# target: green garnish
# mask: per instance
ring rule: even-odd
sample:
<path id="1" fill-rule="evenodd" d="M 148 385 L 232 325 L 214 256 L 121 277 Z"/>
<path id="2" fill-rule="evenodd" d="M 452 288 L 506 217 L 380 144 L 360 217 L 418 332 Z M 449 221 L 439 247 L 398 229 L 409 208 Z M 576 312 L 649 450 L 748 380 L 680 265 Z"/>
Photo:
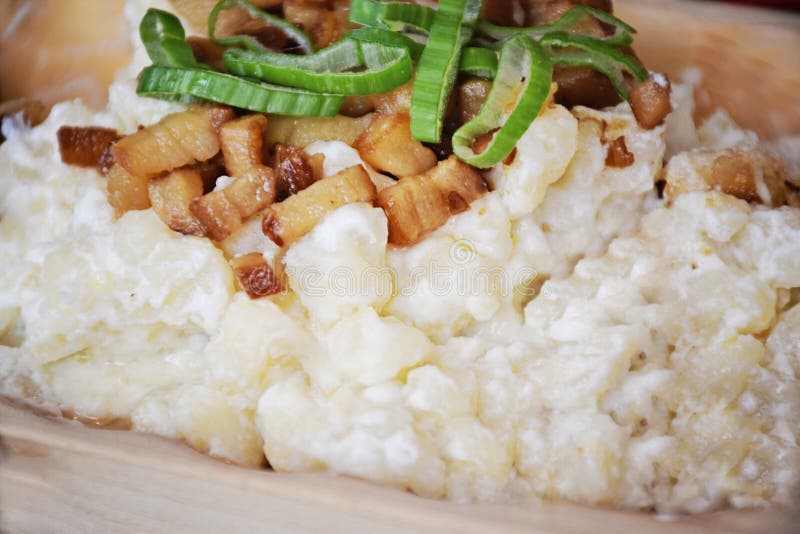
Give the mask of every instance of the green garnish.
<path id="1" fill-rule="evenodd" d="M 458 72 L 495 80 L 489 96 L 477 116 L 457 130 L 452 141 L 455 155 L 480 169 L 493 166 L 505 158 L 538 115 L 549 93 L 554 65 L 590 67 L 606 76 L 622 99 L 627 98 L 626 74 L 641 82 L 650 75 L 636 59 L 622 50 L 631 43 L 635 29 L 607 12 L 585 6 L 574 6 L 555 22 L 530 28 L 502 27 L 478 20 L 482 0 L 440 0 L 438 9 L 398 1 L 358 0 L 351 1 L 350 22 L 364 25 L 327 48 L 315 53 L 310 38 L 299 28 L 281 18 L 258 9 L 247 0 L 221 0 L 210 13 L 207 25 L 211 41 L 227 48 L 223 58 L 228 73 L 220 73 L 196 61 L 177 16 L 151 8 L 140 23 L 140 36 L 154 65 L 143 70 L 137 91 L 141 95 L 170 100 L 207 100 L 259 112 L 306 116 L 329 116 L 337 114 L 345 96 L 386 93 L 411 79 L 414 61 L 418 61 L 411 102 L 411 125 L 413 137 L 424 142 L 440 143 L 445 111 Z M 305 56 L 269 50 L 251 35 L 216 36 L 218 16 L 228 9 L 243 9 L 252 17 L 280 30 L 296 43 Z M 581 25 L 591 18 L 614 30 L 609 36 L 597 37 L 580 34 Z M 493 137 L 484 151 L 476 154 L 473 147 L 475 138 L 493 132 Z"/>
<path id="2" fill-rule="evenodd" d="M 302 56 L 270 52 L 255 52 L 238 49 L 230 49 L 222 56 L 229 73 L 260 79 L 267 82 L 314 91 L 346 95 L 367 95 L 387 92 L 411 79 L 413 66 L 408 48 L 345 39 L 315 54 Z M 353 71 L 362 68 L 366 70 Z"/>
<path id="3" fill-rule="evenodd" d="M 462 49 L 472 37 L 474 26 L 481 9 L 482 0 L 441 0 L 432 22 L 427 44 L 420 58 L 412 92 L 411 109 L 411 133 L 417 140 L 436 143 L 440 142 L 444 115 L 450 93 L 454 84 L 460 62 Z"/>
<path id="4" fill-rule="evenodd" d="M 477 116 L 457 130 L 453 136 L 453 148 L 455 155 L 467 163 L 479 168 L 487 168 L 496 164 L 510 154 L 519 140 L 539 113 L 549 96 L 553 67 L 541 45 L 521 34 L 506 41 L 501 50 L 497 74 L 487 99 Z M 473 139 L 497 130 L 487 147 L 479 154 L 474 152 L 472 145 Z M 513 110 L 509 113 L 505 112 L 513 105 Z"/>
<path id="5" fill-rule="evenodd" d="M 255 37 L 247 35 L 241 35 L 222 38 L 216 36 L 216 25 L 219 14 L 227 9 L 238 8 L 245 9 L 252 18 L 262 20 L 266 25 L 278 28 L 294 41 L 304 53 L 309 54 L 314 53 L 314 47 L 310 39 L 303 31 L 284 19 L 260 10 L 247 0 L 222 0 L 214 7 L 209 16 L 208 23 L 208 34 L 211 41 L 221 46 L 229 47 L 236 46 L 255 51 L 265 52 L 270 51 L 258 41 Z"/>
<path id="6" fill-rule="evenodd" d="M 143 69 L 137 89 L 138 94 L 151 97 L 172 100 L 185 96 L 197 98 L 263 113 L 272 113 L 303 116 L 336 116 L 344 99 L 342 95 L 326 94 L 255 82 L 235 76 L 209 70 L 158 66 L 154 65 Z"/>

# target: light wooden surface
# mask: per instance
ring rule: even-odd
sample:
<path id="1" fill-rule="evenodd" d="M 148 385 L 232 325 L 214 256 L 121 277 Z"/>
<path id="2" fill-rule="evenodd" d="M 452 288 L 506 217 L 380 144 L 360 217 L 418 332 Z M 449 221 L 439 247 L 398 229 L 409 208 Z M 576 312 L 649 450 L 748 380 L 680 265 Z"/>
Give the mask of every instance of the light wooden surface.
<path id="1" fill-rule="evenodd" d="M 315 474 L 291 475 L 246 469 L 218 462 L 176 443 L 151 436 L 122 431 L 91 429 L 70 422 L 45 420 L 0 402 L 0 431 L 3 453 L 0 471 L 0 532 L 16 533 L 192 532 L 197 533 L 240 532 L 453 532 L 464 533 L 513 532 L 570 534 L 608 532 L 738 534 L 763 532 L 790 533 L 791 517 L 775 512 L 754 511 L 718 513 L 681 520 L 665 521 L 643 514 L 580 507 L 567 504 L 461 505 L 423 499 L 409 494 L 355 480 Z"/>
<path id="2" fill-rule="evenodd" d="M 680 533 L 722 533 L 791 532 L 796 519 L 775 511 L 724 512 L 669 523 L 644 514 L 578 507 L 567 504 L 476 505 L 464 506 L 421 499 L 408 494 L 350 479 L 335 479 L 321 475 L 290 475 L 244 469 L 207 458 L 178 443 L 129 432 L 91 429 L 72 423 L 42 419 L 0 402 L 0 533 L 97 532 L 317 532 L 554 532 L 568 534 L 605 532 Z M 768 136 L 800 132 L 800 24 L 797 17 L 736 8 L 697 5 L 665 0 L 618 0 L 618 13 L 638 27 L 637 50 L 650 67 L 676 76 L 687 65 L 697 65 L 706 72 L 706 88 L 713 102 L 726 106 L 740 122 Z M 127 55 L 122 33 L 120 0 L 36 0 L 34 8 L 46 10 L 16 22 L 19 33 L 8 32 L 10 8 L 19 8 L 20 0 L 0 0 L 0 96 L 38 96 L 50 102 L 80 94 L 96 105 L 103 105 L 105 86 Z M 69 8 L 79 4 L 103 7 L 77 18 Z M 57 25 L 59 31 L 41 42 L 33 37 Z M 11 50 L 8 45 L 9 35 L 28 46 Z M 59 48 L 57 42 L 73 43 Z"/>

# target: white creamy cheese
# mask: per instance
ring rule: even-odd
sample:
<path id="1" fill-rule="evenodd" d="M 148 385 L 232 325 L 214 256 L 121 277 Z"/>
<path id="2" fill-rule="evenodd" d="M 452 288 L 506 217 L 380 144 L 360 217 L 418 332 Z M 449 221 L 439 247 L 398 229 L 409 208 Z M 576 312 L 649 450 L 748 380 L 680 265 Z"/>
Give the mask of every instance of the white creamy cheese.
<path id="1" fill-rule="evenodd" d="M 33 130 L 7 120 L 0 167 L 0 392 L 51 408 L 98 418 L 129 418 L 134 429 L 185 440 L 198 449 L 245 465 L 259 465 L 266 454 L 272 467 L 281 471 L 328 470 L 458 501 L 524 499 L 533 496 L 677 512 L 787 501 L 798 474 L 800 339 L 800 209 L 756 207 L 719 193 L 685 193 L 666 208 L 653 192 L 665 158 L 692 148 L 719 149 L 756 140 L 720 115 L 698 131 L 691 118 L 691 87 L 675 85 L 675 110 L 664 128 L 640 130 L 627 104 L 603 111 L 553 106 L 536 121 L 521 140 L 514 161 L 489 173 L 494 190 L 413 247 L 387 247 L 387 221 L 383 211 L 366 204 L 350 204 L 327 215 L 310 233 L 283 252 L 262 236 L 257 218 L 216 248 L 210 241 L 170 232 L 150 209 L 114 219 L 99 173 L 60 164 L 55 135 L 59 125 L 103 125 L 128 133 L 181 107 L 135 96 L 133 79 L 147 60 L 139 46 L 132 64 L 111 88 L 109 109 L 95 113 L 78 102 L 59 104 L 45 123 Z M 285 267 L 290 291 L 254 301 L 236 289 L 227 258 L 255 251 Z M 314 143 L 308 151 L 324 154 L 326 176 L 362 162 L 356 151 L 340 143 Z M 623 135 L 636 163 L 620 170 L 605 166 L 608 143 Z M 151 2 L 129 2 L 127 14 L 135 23 Z M 370 172 L 378 187 L 387 186 L 387 177 Z"/>

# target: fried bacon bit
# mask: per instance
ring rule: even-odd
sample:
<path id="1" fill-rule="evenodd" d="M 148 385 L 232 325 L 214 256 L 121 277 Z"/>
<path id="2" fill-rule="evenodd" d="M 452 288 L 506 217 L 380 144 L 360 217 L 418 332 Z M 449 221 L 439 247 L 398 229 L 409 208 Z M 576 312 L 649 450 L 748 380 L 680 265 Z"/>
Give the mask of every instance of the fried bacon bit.
<path id="1" fill-rule="evenodd" d="M 251 168 L 262 164 L 262 153 L 264 141 L 264 136 L 267 126 L 267 118 L 260 114 L 251 114 L 226 123 L 220 128 L 220 143 L 225 165 L 229 175 L 238 177 L 244 174 Z"/>
<path id="2" fill-rule="evenodd" d="M 217 241 L 222 241 L 241 227 L 245 219 L 257 213 L 275 201 L 275 177 L 273 171 L 267 167 L 258 165 L 252 168 L 236 179 L 226 188 L 212 192 L 194 200 L 190 205 L 190 211 L 202 224 L 210 238 Z"/>
<path id="3" fill-rule="evenodd" d="M 154 211 L 168 227 L 175 231 L 188 235 L 205 236 L 205 230 L 200 222 L 191 212 L 189 208 L 193 200 L 203 195 L 203 179 L 198 172 L 187 169 L 181 169 L 172 172 L 166 176 L 150 180 L 148 184 L 149 199 Z"/>
<path id="4" fill-rule="evenodd" d="M 734 148 L 721 153 L 711 152 L 694 152 L 685 156 L 679 163 L 677 159 L 667 167 L 665 195 L 669 202 L 679 195 L 687 192 L 717 190 L 749 202 L 755 202 L 775 207 L 787 204 L 794 205 L 797 199 L 787 181 L 787 172 L 783 163 L 758 149 Z"/>
<path id="5" fill-rule="evenodd" d="M 421 240 L 424 236 L 443 225 L 451 216 L 465 211 L 473 201 L 483 196 L 487 191 L 486 186 L 478 172 L 470 166 L 452 156 L 424 174 L 401 179 L 397 184 L 381 191 L 378 195 L 378 205 L 383 208 L 388 218 L 389 230 L 389 242 L 398 245 L 412 245 Z"/>
<path id="6" fill-rule="evenodd" d="M 231 266 L 236 277 L 239 283 L 246 293 L 253 299 L 276 294 L 281 292 L 283 288 L 280 280 L 270 265 L 260 253 L 253 253 L 237 257 L 231 260 Z"/>
<path id="7" fill-rule="evenodd" d="M 236 114 L 232 108 L 221 104 L 207 103 L 192 106 L 190 110 L 198 113 L 205 114 L 211 122 L 212 127 L 214 131 L 219 132 L 222 126 L 226 123 L 236 118 Z"/>
<path id="8" fill-rule="evenodd" d="M 612 0 L 522 0 L 522 5 L 527 16 L 526 25 L 531 26 L 542 24 L 549 24 L 554 22 L 574 6 L 579 5 L 585 5 L 609 12 L 612 12 Z M 598 34 L 596 28 L 600 26 L 595 19 L 589 19 L 584 24 L 588 26 L 575 28 L 580 33 L 601 37 L 603 33 Z"/>
<path id="9" fill-rule="evenodd" d="M 462 124 L 467 123 L 475 117 L 483 106 L 492 87 L 492 81 L 479 78 L 470 78 L 459 87 L 458 100 L 459 116 Z"/>
<path id="10" fill-rule="evenodd" d="M 215 129 L 214 114 L 210 112 L 206 113 L 197 108 L 167 116 L 154 125 L 147 127 L 117 141 L 111 149 L 116 162 L 134 176 L 149 178 L 189 164 L 210 159 L 219 151 L 219 139 Z"/>
<path id="11" fill-rule="evenodd" d="M 201 223 L 206 230 L 207 236 L 216 241 L 221 241 L 242 226 L 243 221 L 238 210 L 229 200 L 225 194 L 224 190 L 214 191 L 194 200 L 190 205 L 190 211 Z"/>
<path id="12" fill-rule="evenodd" d="M 373 203 L 377 195 L 376 188 L 363 166 L 359 165 L 344 170 L 335 175 L 316 182 L 306 189 L 265 210 L 262 220 L 262 230 L 271 240 L 280 246 L 288 246 L 307 233 L 328 213 L 346 204 L 358 202 Z"/>
<path id="13" fill-rule="evenodd" d="M 351 146 L 368 126 L 371 120 L 371 115 L 356 118 L 343 116 L 329 117 L 299 117 L 272 115 L 269 118 L 269 128 L 266 135 L 266 139 L 269 144 L 281 143 L 303 148 L 316 141 L 341 141 Z"/>
<path id="14" fill-rule="evenodd" d="M 410 116 L 406 114 L 397 114 L 387 115 L 376 112 L 370 125 L 354 144 L 354 148 L 358 151 L 363 160 L 377 170 L 401 177 L 421 174 L 436 165 L 437 159 L 434 152 L 412 137 L 410 122 Z"/>
<path id="15" fill-rule="evenodd" d="M 317 49 L 324 48 L 343 37 L 349 29 L 348 15 L 349 11 L 349 1 L 345 0 L 283 0 L 283 13 L 286 20 L 304 29 L 310 36 Z"/>
<path id="16" fill-rule="evenodd" d="M 215 44 L 207 38 L 195 36 L 189 36 L 186 40 L 190 47 L 195 58 L 198 62 L 208 64 L 219 70 L 224 71 L 223 55 L 225 48 Z"/>
<path id="17" fill-rule="evenodd" d="M 98 127 L 84 127 L 62 126 L 56 131 L 62 163 L 84 167 L 110 168 L 107 159 L 108 150 L 111 144 L 119 139 L 118 133 L 113 129 Z"/>
<path id="18" fill-rule="evenodd" d="M 190 170 L 198 173 L 201 177 L 203 184 L 203 193 L 207 193 L 213 190 L 215 186 L 217 178 L 225 174 L 226 171 L 223 160 L 222 155 L 218 155 L 206 161 L 183 167 L 179 170 Z"/>
<path id="19" fill-rule="evenodd" d="M 253 167 L 237 178 L 227 187 L 223 191 L 228 199 L 237 209 L 243 219 L 254 215 L 274 202 L 276 197 L 276 179 L 273 170 L 268 167 L 259 165 Z"/>
<path id="20" fill-rule="evenodd" d="M 555 98 L 556 102 L 568 108 L 581 105 L 597 109 L 618 104 L 621 100 L 611 84 L 606 77 L 589 67 L 563 67 L 557 66 L 554 70 L 554 81 L 559 85 Z"/>
<path id="21" fill-rule="evenodd" d="M 311 160 L 302 149 L 289 145 L 278 144 L 275 148 L 275 158 L 274 167 L 277 183 L 277 197 L 280 201 L 305 189 L 315 182 L 320 176 L 321 169 L 315 169 L 312 165 Z"/>
<path id="22" fill-rule="evenodd" d="M 656 73 L 647 80 L 634 87 L 629 93 L 629 100 L 638 124 L 645 129 L 652 129 L 661 124 L 665 118 L 672 110 L 670 100 L 671 87 L 668 79 L 664 74 Z"/>
<path id="23" fill-rule="evenodd" d="M 119 217 L 129 210 L 141 210 L 149 208 L 150 204 L 148 192 L 148 177 L 138 177 L 131 174 L 118 164 L 114 164 L 109 170 L 107 174 L 107 197 L 109 202 Z"/>
<path id="24" fill-rule="evenodd" d="M 625 168 L 634 164 L 635 160 L 634 154 L 628 151 L 626 143 L 625 137 L 621 136 L 612 141 L 609 145 L 606 160 L 606 165 L 610 167 Z"/>
<path id="25" fill-rule="evenodd" d="M 387 93 L 375 95 L 367 97 L 372 103 L 374 110 L 387 115 L 401 113 L 410 114 L 411 97 L 413 90 L 413 80 Z"/>
<path id="26" fill-rule="evenodd" d="M 519 0 L 484 0 L 480 18 L 494 24 L 506 26 L 519 26 L 523 21 L 524 17 Z"/>

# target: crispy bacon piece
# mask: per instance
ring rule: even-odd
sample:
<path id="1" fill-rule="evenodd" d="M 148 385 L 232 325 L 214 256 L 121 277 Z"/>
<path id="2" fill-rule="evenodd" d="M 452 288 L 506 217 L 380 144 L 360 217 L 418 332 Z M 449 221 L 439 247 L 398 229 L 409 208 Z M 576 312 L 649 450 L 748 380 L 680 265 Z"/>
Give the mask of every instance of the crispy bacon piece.
<path id="1" fill-rule="evenodd" d="M 376 188 L 363 166 L 359 165 L 344 170 L 335 175 L 316 182 L 304 190 L 265 210 L 262 220 L 262 231 L 279 246 L 288 246 L 307 233 L 328 213 L 348 203 L 363 202 L 373 203 L 377 195 Z"/>
<path id="2" fill-rule="evenodd" d="M 193 200 L 203 195 L 203 179 L 198 172 L 187 169 L 178 169 L 163 177 L 150 180 L 148 184 L 149 199 L 153 209 L 165 224 L 173 230 L 188 235 L 205 236 L 205 230 L 201 223 L 192 213 L 189 208 Z"/>
<path id="3" fill-rule="evenodd" d="M 632 109 L 639 125 L 646 129 L 652 129 L 661 124 L 665 118 L 672 110 L 670 100 L 671 86 L 667 77 L 657 72 L 647 80 L 634 87 L 629 93 L 629 98 Z"/>
<path id="4" fill-rule="evenodd" d="M 776 207 L 787 204 L 796 205 L 798 199 L 793 188 L 788 180 L 788 173 L 783 163 L 767 153 L 754 148 L 732 148 L 721 153 L 696 151 L 686 155 L 684 164 L 680 167 L 673 164 L 667 166 L 665 196 L 670 201 L 685 192 L 717 190 L 744 200 Z"/>
<path id="5" fill-rule="evenodd" d="M 130 210 L 142 210 L 150 207 L 150 202 L 148 192 L 148 177 L 138 177 L 131 174 L 118 164 L 114 164 L 109 170 L 107 174 L 107 197 L 109 202 L 119 216 Z"/>
<path id="6" fill-rule="evenodd" d="M 195 59 L 199 62 L 211 65 L 216 69 L 224 71 L 223 55 L 225 48 L 215 44 L 206 37 L 190 36 L 186 40 L 190 46 Z"/>
<path id="7" fill-rule="evenodd" d="M 274 202 L 276 189 L 275 184 L 275 177 L 272 170 L 264 166 L 255 166 L 236 179 L 224 189 L 214 191 L 194 200 L 190 205 L 190 211 L 202 224 L 211 238 L 217 241 L 223 240 L 242 226 L 244 220 L 260 211 Z"/>
<path id="8" fill-rule="evenodd" d="M 557 20 L 572 7 L 578 5 L 585 5 L 606 11 L 612 13 L 612 0 L 520 0 L 526 15 L 526 25 L 531 26 L 542 24 L 548 24 Z M 586 33 L 584 28 L 579 28 L 579 33 Z"/>
<path id="9" fill-rule="evenodd" d="M 559 85 L 555 97 L 556 102 L 568 108 L 581 105 L 597 109 L 618 104 L 621 100 L 608 79 L 598 72 L 588 67 L 561 67 L 557 66 L 554 70 L 554 81 Z"/>
<path id="10" fill-rule="evenodd" d="M 343 116 L 329 117 L 298 117 L 274 115 L 270 115 L 266 139 L 269 145 L 278 143 L 291 145 L 303 148 L 316 141 L 341 141 L 351 146 L 368 126 L 371 120 L 371 115 L 356 118 Z"/>
<path id="11" fill-rule="evenodd" d="M 517 20 L 515 16 L 519 13 L 519 15 L 524 15 L 520 10 L 520 0 L 484 0 L 481 12 L 481 19 L 497 25 L 510 26 L 519 26 L 523 20 Z"/>
<path id="12" fill-rule="evenodd" d="M 211 122 L 212 128 L 217 132 L 219 132 L 222 125 L 236 118 L 236 115 L 234 111 L 231 107 L 220 104 L 212 103 L 201 104 L 193 105 L 190 110 L 207 116 Z"/>
<path id="13" fill-rule="evenodd" d="M 218 155 L 206 161 L 180 168 L 196 172 L 201 176 L 203 184 L 203 192 L 207 193 L 213 190 L 215 186 L 217 178 L 225 174 L 226 170 L 220 153 Z"/>
<path id="14" fill-rule="evenodd" d="M 606 160 L 606 165 L 610 167 L 623 168 L 629 167 L 631 165 L 636 161 L 633 153 L 629 152 L 626 143 L 625 137 L 621 136 L 612 141 L 609 145 Z"/>
<path id="15" fill-rule="evenodd" d="M 401 179 L 397 184 L 382 190 L 378 195 L 377 204 L 384 209 L 388 219 L 389 235 L 389 242 L 398 245 L 411 245 L 417 243 L 426 235 L 444 224 L 451 216 L 465 211 L 473 201 L 484 195 L 487 191 L 486 186 L 478 172 L 470 166 L 452 156 L 424 174 Z"/>
<path id="16" fill-rule="evenodd" d="M 302 149 L 289 145 L 278 144 L 275 148 L 275 158 L 274 167 L 277 183 L 278 200 L 282 200 L 305 189 L 315 182 L 320 175 L 321 169 L 315 170 L 310 159 Z"/>
<path id="17" fill-rule="evenodd" d="M 492 87 L 492 81 L 479 78 L 470 78 L 459 87 L 458 100 L 459 119 L 462 124 L 467 123 L 475 117 L 483 106 Z"/>
<path id="18" fill-rule="evenodd" d="M 230 261 L 234 273 L 239 283 L 246 293 L 253 299 L 280 293 L 283 289 L 281 281 L 269 264 L 260 253 L 253 253 L 237 257 Z"/>
<path id="19" fill-rule="evenodd" d="M 245 219 L 257 213 L 275 201 L 277 188 L 275 174 L 271 168 L 259 165 L 253 167 L 237 178 L 223 191 L 232 204 L 237 208 L 242 218 Z"/>
<path id="20" fill-rule="evenodd" d="M 225 165 L 229 175 L 238 177 L 244 174 L 251 168 L 262 164 L 262 154 L 264 142 L 264 136 L 267 126 L 267 118 L 260 114 L 251 114 L 226 123 L 220 128 L 220 143 Z"/>
<path id="21" fill-rule="evenodd" d="M 70 165 L 103 168 L 104 156 L 112 143 L 119 139 L 118 133 L 113 129 L 98 127 L 84 127 L 62 126 L 57 130 L 57 138 L 62 162 Z"/>
<path id="22" fill-rule="evenodd" d="M 290 22 L 303 28 L 310 36 L 316 48 L 321 49 L 339 40 L 350 28 L 348 19 L 349 7 L 349 0 L 324 0 L 320 1 L 298 0 L 284 0 L 283 5 L 284 18 Z"/>
<path id="23" fill-rule="evenodd" d="M 374 110 L 384 114 L 410 113 L 410 107 L 413 88 L 413 80 L 387 93 L 375 95 L 367 97 L 371 102 Z"/>
<path id="24" fill-rule="evenodd" d="M 116 162 L 132 175 L 147 178 L 193 163 L 208 160 L 220 150 L 218 135 L 215 129 L 217 112 L 205 112 L 206 108 L 196 108 L 169 115 L 154 125 L 147 127 L 117 141 L 111 149 Z"/>
<path id="25" fill-rule="evenodd" d="M 424 172 L 436 165 L 437 159 L 435 153 L 411 136 L 410 115 L 401 113 L 388 115 L 376 112 L 369 126 L 354 144 L 354 148 L 358 151 L 364 161 L 376 169 L 400 177 L 416 175 Z"/>

